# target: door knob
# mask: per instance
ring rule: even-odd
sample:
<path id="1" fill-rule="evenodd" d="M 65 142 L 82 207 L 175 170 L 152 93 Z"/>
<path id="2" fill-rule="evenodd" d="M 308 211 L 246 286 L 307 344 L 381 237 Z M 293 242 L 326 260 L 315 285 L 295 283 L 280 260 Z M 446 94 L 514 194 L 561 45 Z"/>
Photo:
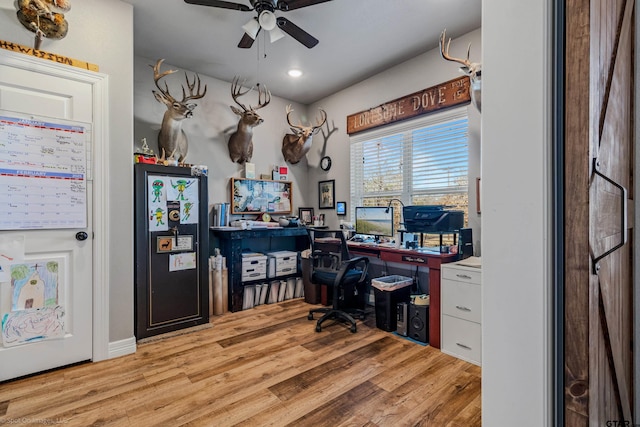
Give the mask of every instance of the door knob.
<path id="1" fill-rule="evenodd" d="M 87 239 L 88 238 L 88 234 L 87 233 L 82 231 L 83 232 L 80 232 L 76 233 L 75 238 L 80 241 L 83 241 Z"/>

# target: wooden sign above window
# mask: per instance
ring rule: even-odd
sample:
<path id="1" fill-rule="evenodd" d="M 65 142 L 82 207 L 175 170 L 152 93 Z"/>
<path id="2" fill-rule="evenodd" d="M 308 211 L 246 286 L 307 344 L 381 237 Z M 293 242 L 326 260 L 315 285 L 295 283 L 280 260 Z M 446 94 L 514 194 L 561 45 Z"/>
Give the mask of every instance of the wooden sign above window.
<path id="1" fill-rule="evenodd" d="M 468 76 L 463 76 L 386 103 L 368 110 L 347 116 L 347 131 L 349 135 L 399 121 L 457 106 L 470 103 L 471 99 L 470 90 L 470 81 Z"/>

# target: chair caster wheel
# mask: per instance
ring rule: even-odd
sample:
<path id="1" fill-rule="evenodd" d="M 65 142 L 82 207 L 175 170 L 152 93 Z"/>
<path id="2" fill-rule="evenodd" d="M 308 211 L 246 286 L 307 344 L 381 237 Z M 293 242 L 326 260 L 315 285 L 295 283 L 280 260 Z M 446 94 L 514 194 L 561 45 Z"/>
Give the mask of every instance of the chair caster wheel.
<path id="1" fill-rule="evenodd" d="M 353 327 L 352 325 L 350 329 L 351 333 L 355 333 L 357 332 L 357 328 L 355 325 Z"/>
<path id="2" fill-rule="evenodd" d="M 321 326 L 317 325 L 316 324 L 315 331 L 317 332 L 321 332 Z"/>
<path id="3" fill-rule="evenodd" d="M 308 314 L 308 320 L 312 320 L 314 319 L 313 314 Z"/>

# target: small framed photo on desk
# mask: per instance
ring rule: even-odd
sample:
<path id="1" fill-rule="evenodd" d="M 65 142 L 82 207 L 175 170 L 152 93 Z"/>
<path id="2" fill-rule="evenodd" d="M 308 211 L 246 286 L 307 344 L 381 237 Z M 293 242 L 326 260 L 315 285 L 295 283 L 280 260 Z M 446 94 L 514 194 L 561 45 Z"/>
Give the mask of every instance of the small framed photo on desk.
<path id="1" fill-rule="evenodd" d="M 302 224 L 306 224 L 305 225 L 314 223 L 313 222 L 314 210 L 313 208 L 300 207 L 302 208 L 299 208 L 299 218 Z"/>

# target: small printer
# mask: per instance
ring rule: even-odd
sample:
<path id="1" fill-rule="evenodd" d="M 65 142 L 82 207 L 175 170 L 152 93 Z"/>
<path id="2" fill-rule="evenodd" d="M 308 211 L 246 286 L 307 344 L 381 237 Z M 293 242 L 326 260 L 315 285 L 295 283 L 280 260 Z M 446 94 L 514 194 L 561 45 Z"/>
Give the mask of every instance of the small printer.
<path id="1" fill-rule="evenodd" d="M 448 210 L 442 205 L 412 205 L 403 207 L 404 226 L 407 232 L 420 233 L 444 233 L 457 231 L 464 226 L 464 211 Z"/>

